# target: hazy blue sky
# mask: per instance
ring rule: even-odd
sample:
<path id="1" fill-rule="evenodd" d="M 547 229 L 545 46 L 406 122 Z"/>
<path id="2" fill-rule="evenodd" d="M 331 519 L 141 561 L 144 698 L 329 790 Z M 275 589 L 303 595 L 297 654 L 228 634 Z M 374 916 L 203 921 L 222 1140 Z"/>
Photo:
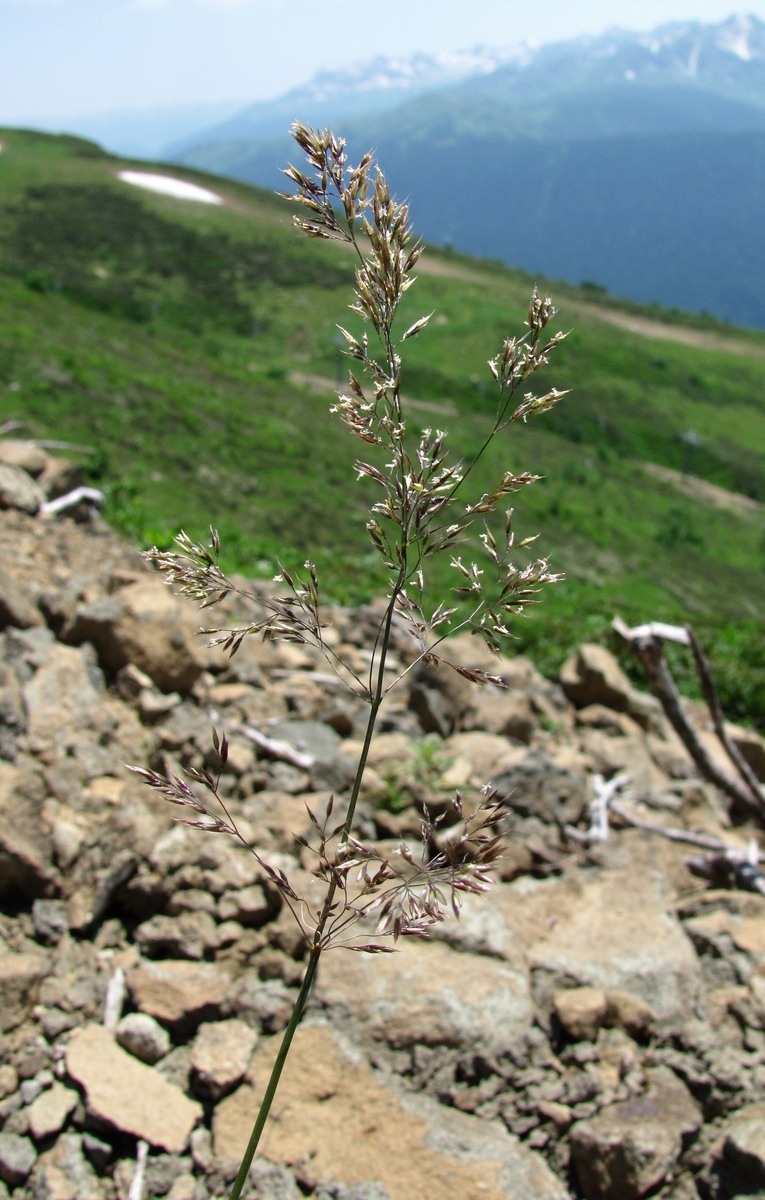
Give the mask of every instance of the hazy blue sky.
<path id="1" fill-rule="evenodd" d="M 261 99 L 275 96 L 308 79 L 320 68 L 368 59 L 378 52 L 388 55 L 465 49 L 479 44 L 512 45 L 525 40 L 549 42 L 585 33 L 598 33 L 613 25 L 645 30 L 672 20 L 720 21 L 734 11 L 725 0 L 544 0 L 540 5 L 526 0 L 71 0 L 0 0 L 0 124 L 20 123 L 53 115 L 66 116 L 182 102 Z M 750 0 L 745 9 L 765 20 L 765 0 Z"/>

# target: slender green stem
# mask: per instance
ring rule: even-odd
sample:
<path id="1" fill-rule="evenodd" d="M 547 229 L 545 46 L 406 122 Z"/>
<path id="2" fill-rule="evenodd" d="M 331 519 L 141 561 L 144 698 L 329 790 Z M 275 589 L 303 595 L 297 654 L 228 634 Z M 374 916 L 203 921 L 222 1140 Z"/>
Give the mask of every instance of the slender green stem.
<path id="1" fill-rule="evenodd" d="M 253 1128 L 228 1200 L 238 1200 L 245 1182 L 271 1109 L 285 1062 L 312 988 L 337 886 L 333 879 L 328 889 L 315 931 L 307 968 L 264 1093 Z M 350 833 L 380 706 L 384 695 L 383 682 L 396 597 L 402 585 L 401 574 L 394 587 L 384 621 L 375 689 L 371 702 L 365 737 L 358 763 L 341 838 L 345 842 Z"/>
<path id="2" fill-rule="evenodd" d="M 230 1194 L 230 1200 L 238 1200 L 245 1182 L 274 1099 L 280 1078 L 296 1031 L 302 1016 L 315 976 L 322 947 L 315 943 L 312 948 L 308 964 L 297 999 L 282 1039 L 259 1109 L 244 1156 Z"/>

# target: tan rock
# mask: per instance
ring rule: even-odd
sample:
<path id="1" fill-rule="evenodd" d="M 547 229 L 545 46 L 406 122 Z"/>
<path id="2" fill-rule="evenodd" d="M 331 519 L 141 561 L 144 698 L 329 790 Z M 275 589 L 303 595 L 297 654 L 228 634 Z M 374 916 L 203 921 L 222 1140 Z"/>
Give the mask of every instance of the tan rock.
<path id="1" fill-rule="evenodd" d="M 617 1026 L 633 1037 L 644 1037 L 649 1034 L 655 1022 L 655 1015 L 651 1006 L 635 996 L 629 993 L 616 990 L 607 990 L 606 995 L 608 1010 L 607 1024 Z"/>
<path id="2" fill-rule="evenodd" d="M 22 439 L 3 437 L 0 441 L 0 462 L 21 469 L 33 478 L 37 478 L 43 473 L 49 460 L 49 454 L 34 442 Z"/>
<path id="3" fill-rule="evenodd" d="M 47 896 L 53 892 L 58 877 L 52 862 L 53 846 L 46 820 L 41 818 L 41 782 L 35 774 L 26 772 L 15 765 L 0 760 L 0 899 Z"/>
<path id="4" fill-rule="evenodd" d="M 201 1106 L 187 1098 L 180 1089 L 121 1049 L 112 1036 L 101 1025 L 89 1025 L 76 1030 L 72 1035 L 66 1048 L 66 1065 L 69 1075 L 84 1088 L 88 1112 L 94 1118 L 106 1121 L 120 1131 L 142 1139 L 171 1153 L 182 1153 L 194 1126 L 202 1114 Z"/>
<path id="5" fill-rule="evenodd" d="M 21 1024 L 37 1001 L 40 985 L 48 970 L 47 958 L 41 954 L 8 952 L 0 954 L 0 996 L 3 1000 L 0 1004 L 0 1031 L 6 1032 Z"/>
<path id="6" fill-rule="evenodd" d="M 45 498 L 43 491 L 27 472 L 16 466 L 0 462 L 0 509 L 16 509 L 22 512 L 33 514 L 37 513 Z"/>
<path id="7" fill-rule="evenodd" d="M 629 712 L 634 689 L 613 655 L 601 645 L 584 643 L 564 664 L 559 675 L 559 681 L 569 699 L 580 708 L 599 703 L 620 712 Z"/>
<path id="8" fill-rule="evenodd" d="M 128 975 L 128 985 L 133 1001 L 137 1008 L 164 1023 L 173 1026 L 213 1019 L 220 1016 L 226 995 L 231 985 L 230 978 L 224 969 L 207 963 L 198 963 L 182 960 L 168 960 L 153 962 L 144 962 Z"/>
<path id="9" fill-rule="evenodd" d="M 445 788 L 472 786 L 479 789 L 501 774 L 515 767 L 525 757 L 525 747 L 510 746 L 505 737 L 481 731 L 470 731 L 454 734 L 444 741 L 440 757 L 447 763 L 441 781 Z"/>
<path id="10" fill-rule="evenodd" d="M 159 578 L 149 577 L 127 585 L 113 595 L 83 607 L 78 614 L 71 635 L 75 640 L 92 642 L 97 648 L 101 662 L 107 671 L 115 674 L 129 663 L 139 667 L 163 692 L 187 694 L 210 660 L 210 653 L 196 633 L 199 627 L 198 614 L 193 606 L 178 599 Z"/>
<path id="11" fill-rule="evenodd" d="M 374 1072 L 327 1027 L 315 1025 L 299 1029 L 279 1087 L 277 1120 L 271 1119 L 266 1131 L 269 1160 L 286 1165 L 299 1164 L 315 1184 L 341 1183 L 347 1187 L 376 1180 L 390 1200 L 406 1200 L 427 1196 L 427 1200 L 452 1200 L 456 1196 L 501 1200 L 566 1200 L 566 1188 L 552 1174 L 542 1158 L 524 1147 L 498 1123 L 481 1121 L 423 1097 L 405 1096 L 391 1080 Z M 213 1127 L 215 1154 L 227 1160 L 239 1160 L 247 1141 L 279 1039 L 270 1039 L 257 1054 L 249 1074 L 250 1081 L 216 1106 Z"/>
<path id="12" fill-rule="evenodd" d="M 44 1091 L 32 1102 L 27 1111 L 30 1130 L 35 1139 L 41 1140 L 61 1131 L 77 1104 L 79 1097 L 75 1091 L 55 1081 L 52 1087 Z"/>
<path id="13" fill-rule="evenodd" d="M 600 988 L 586 987 L 579 987 L 557 991 L 554 997 L 554 1006 L 557 1017 L 567 1034 L 576 1041 L 594 1041 L 600 1028 L 606 1024 L 609 1006 L 606 992 Z"/>

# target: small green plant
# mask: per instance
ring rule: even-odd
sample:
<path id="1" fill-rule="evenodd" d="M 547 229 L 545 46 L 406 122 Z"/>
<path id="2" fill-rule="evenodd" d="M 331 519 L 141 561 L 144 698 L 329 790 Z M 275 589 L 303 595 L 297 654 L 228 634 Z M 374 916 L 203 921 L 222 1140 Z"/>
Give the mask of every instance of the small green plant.
<path id="1" fill-rule="evenodd" d="M 427 734 L 414 744 L 412 758 L 382 773 L 385 790 L 378 800 L 380 806 L 394 813 L 404 811 L 418 801 L 421 807 L 430 805 L 432 798 L 438 789 L 441 778 L 450 764 L 450 759 L 442 751 L 442 739 L 436 734 Z"/>
<path id="2" fill-rule="evenodd" d="M 239 1197 L 266 1121 L 290 1046 L 310 993 L 321 955 L 335 946 L 370 953 L 391 951 L 400 936 L 418 936 L 459 909 L 462 895 L 486 891 L 491 867 L 500 853 L 501 800 L 488 786 L 472 810 L 463 812 L 460 794 L 452 798 L 457 820 L 446 843 L 435 849 L 436 820 L 424 812 L 419 852 L 402 843 L 394 855 L 358 839 L 353 831 L 357 804 L 380 709 L 393 686 L 418 663 L 452 669 L 473 682 L 502 684 L 500 678 L 449 661 L 444 639 L 456 632 L 469 630 L 497 654 L 511 635 L 511 618 L 522 614 L 543 587 L 557 580 L 545 560 L 525 553 L 535 537 L 516 542 L 508 498 L 533 483 L 539 476 L 505 471 L 488 493 L 466 496 L 473 468 L 495 438 L 514 423 L 549 410 L 564 394 L 554 389 L 539 396 L 524 389 L 565 335 L 546 331 L 556 309 L 534 290 L 524 333 L 506 339 L 488 365 L 496 397 L 478 453 L 466 465 L 449 459 L 444 431 L 425 428 L 419 436 L 410 434 L 403 393 L 401 347 L 426 329 L 429 315 L 404 322 L 399 314 L 423 246 L 412 238 L 407 207 L 393 199 L 386 178 L 367 153 L 355 168 L 347 165 L 344 141 L 296 123 L 292 135 L 306 155 L 312 175 L 291 166 L 285 172 L 297 191 L 289 198 L 303 208 L 295 223 L 304 234 L 349 245 L 357 257 L 353 311 L 359 329 L 340 328 L 352 366 L 347 387 L 331 409 L 364 445 L 365 457 L 354 464 L 358 478 L 375 490 L 365 526 L 385 579 L 386 603 L 374 635 L 368 672 L 359 674 L 324 640 L 319 578 L 310 560 L 301 576 L 282 567 L 277 579 L 282 591 L 243 591 L 220 569 L 220 541 L 214 529 L 207 547 L 181 533 L 172 552 L 153 550 L 148 555 L 176 590 L 209 608 L 236 591 L 258 604 L 261 618 L 240 627 L 208 630 L 216 643 L 232 655 L 249 636 L 300 642 L 319 649 L 349 689 L 368 704 L 366 729 L 353 783 L 346 796 L 331 799 L 322 815 L 309 811 L 314 838 L 297 840 L 314 856 L 314 874 L 326 884 L 323 899 L 316 907 L 296 892 L 286 875 L 246 842 L 218 789 L 219 778 L 208 769 L 190 770 L 186 779 L 133 768 L 152 787 L 188 813 L 181 820 L 204 831 L 227 833 L 248 847 L 295 917 L 309 948 L 306 970 L 230 1199 Z M 430 596 L 428 578 L 431 559 L 448 553 L 456 579 L 451 603 Z M 395 679 L 387 669 L 394 622 L 407 628 L 417 651 Z M 213 741 L 222 769 L 227 759 L 226 734 L 214 730 Z M 434 751 L 422 749 L 421 769 L 429 776 L 438 769 Z"/>

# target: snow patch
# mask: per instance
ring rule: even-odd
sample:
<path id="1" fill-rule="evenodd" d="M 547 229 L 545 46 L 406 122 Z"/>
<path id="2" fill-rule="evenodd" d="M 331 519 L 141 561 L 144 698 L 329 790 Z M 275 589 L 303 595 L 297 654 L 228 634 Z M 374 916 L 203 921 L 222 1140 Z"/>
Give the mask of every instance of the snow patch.
<path id="1" fill-rule="evenodd" d="M 744 61 L 750 61 L 754 56 L 750 41 L 750 37 L 752 30 L 751 18 L 745 15 L 735 16 L 725 23 L 720 39 L 720 46 L 725 50 Z"/>
<path id="2" fill-rule="evenodd" d="M 177 198 L 212 204 L 223 204 L 222 198 L 218 195 L 207 189 L 192 183 L 171 177 L 157 174 L 125 170 L 118 172 L 118 177 L 124 182 Z"/>

